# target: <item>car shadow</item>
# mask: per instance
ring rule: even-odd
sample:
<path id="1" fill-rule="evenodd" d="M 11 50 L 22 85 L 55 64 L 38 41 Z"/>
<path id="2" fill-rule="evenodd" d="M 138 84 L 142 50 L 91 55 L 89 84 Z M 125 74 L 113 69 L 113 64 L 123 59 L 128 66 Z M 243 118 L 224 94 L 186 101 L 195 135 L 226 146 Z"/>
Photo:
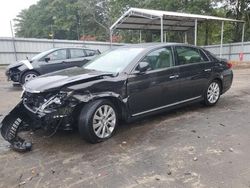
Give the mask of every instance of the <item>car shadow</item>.
<path id="1" fill-rule="evenodd" d="M 12 84 L 14 85 L 10 84 L 5 84 L 7 85 L 3 88 L 5 89 L 9 92 L 13 92 L 22 91 L 22 86 L 19 84 Z"/>
<path id="2" fill-rule="evenodd" d="M 58 152 L 79 153 L 84 153 L 89 155 L 96 154 L 98 151 L 104 155 L 110 152 L 115 153 L 126 152 L 127 149 L 131 150 L 133 148 L 146 141 L 150 135 L 152 130 L 153 132 L 155 128 L 164 128 L 165 133 L 168 134 L 168 131 L 173 136 L 177 127 L 184 126 L 180 124 L 175 124 L 176 122 L 172 120 L 177 120 L 183 118 L 187 118 L 188 114 L 197 111 L 203 110 L 205 107 L 198 103 L 196 104 L 190 105 L 180 108 L 144 118 L 143 119 L 139 119 L 133 122 L 129 123 L 122 122 L 118 128 L 116 133 L 113 137 L 109 139 L 104 142 L 96 144 L 91 144 L 83 140 L 76 129 L 72 131 L 58 131 L 54 136 L 50 137 L 46 137 L 43 132 L 39 132 L 32 133 L 29 137 L 33 143 L 34 148 L 33 152 L 41 150 L 44 152 L 53 153 L 56 151 Z M 124 144 L 129 147 L 122 148 Z M 161 139 L 160 137 L 155 139 Z"/>

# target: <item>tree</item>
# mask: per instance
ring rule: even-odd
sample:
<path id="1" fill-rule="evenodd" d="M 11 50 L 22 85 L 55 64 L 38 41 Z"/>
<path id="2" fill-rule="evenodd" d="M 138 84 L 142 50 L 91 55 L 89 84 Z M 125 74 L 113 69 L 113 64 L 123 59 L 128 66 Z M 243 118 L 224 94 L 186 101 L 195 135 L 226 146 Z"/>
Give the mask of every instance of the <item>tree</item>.
<path id="1" fill-rule="evenodd" d="M 137 0 L 40 0 L 37 4 L 32 6 L 28 9 L 21 12 L 16 19 L 16 35 L 20 37 L 24 37 L 47 38 L 51 36 L 58 39 L 79 39 L 80 36 L 85 35 L 94 35 L 99 40 L 107 41 L 109 38 L 109 28 L 116 20 L 122 14 L 131 7 L 154 9 L 172 11 L 193 13 L 235 18 L 236 19 L 244 19 L 246 22 L 246 38 L 250 40 L 250 26 L 249 22 L 250 12 L 250 0 L 143 0 L 145 1 Z M 198 44 L 203 45 L 218 43 L 220 39 L 220 23 L 212 22 L 207 22 L 205 23 L 199 23 L 199 31 Z M 241 28 L 239 24 L 235 26 L 231 24 L 225 24 L 225 42 L 231 42 L 230 38 L 232 38 L 231 34 L 233 30 L 233 41 L 239 41 L 241 34 Z M 115 34 L 123 36 L 123 42 L 138 42 L 139 36 L 138 32 L 130 31 L 118 31 Z M 148 31 L 143 33 L 143 37 L 146 41 L 159 40 L 160 31 Z M 181 41 L 183 37 L 183 33 L 168 32 L 168 39 L 174 41 Z"/>
<path id="2" fill-rule="evenodd" d="M 245 20 L 246 24 L 246 37 L 249 41 L 250 37 L 250 0 L 225 0 L 224 3 L 225 4 L 224 7 L 227 11 L 226 12 L 226 16 L 229 17 L 239 20 Z M 242 28 L 241 25 L 243 24 L 236 23 L 234 27 L 235 29 L 234 28 L 233 42 L 239 42 L 241 39 Z"/>

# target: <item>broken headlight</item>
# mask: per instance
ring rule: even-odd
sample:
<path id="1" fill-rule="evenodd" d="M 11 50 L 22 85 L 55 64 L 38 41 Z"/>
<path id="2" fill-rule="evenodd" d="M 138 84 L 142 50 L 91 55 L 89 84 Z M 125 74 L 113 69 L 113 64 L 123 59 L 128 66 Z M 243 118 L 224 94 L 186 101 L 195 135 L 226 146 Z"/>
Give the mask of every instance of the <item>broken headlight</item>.
<path id="1" fill-rule="evenodd" d="M 32 110 L 34 113 L 41 112 L 45 113 L 49 113 L 56 110 L 57 109 L 68 104 L 69 99 L 73 93 L 72 91 L 61 91 L 59 92 L 54 94 L 52 93 L 29 93 L 25 92 L 23 99 L 25 106 Z"/>
<path id="2" fill-rule="evenodd" d="M 53 109 L 57 107 L 59 107 L 64 104 L 64 103 L 73 93 L 73 91 L 61 91 L 58 93 L 54 96 L 53 96 L 45 102 L 42 106 L 46 106 L 45 107 L 44 109 L 48 107 L 49 108 Z"/>

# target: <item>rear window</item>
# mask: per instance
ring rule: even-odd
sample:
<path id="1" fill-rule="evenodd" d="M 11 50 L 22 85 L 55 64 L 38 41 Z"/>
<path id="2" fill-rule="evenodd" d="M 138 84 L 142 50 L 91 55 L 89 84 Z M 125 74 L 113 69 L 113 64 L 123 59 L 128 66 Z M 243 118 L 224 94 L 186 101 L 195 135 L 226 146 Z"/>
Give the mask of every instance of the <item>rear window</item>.
<path id="1" fill-rule="evenodd" d="M 94 50 L 90 50 L 86 49 L 85 51 L 87 56 L 93 56 L 99 54 L 99 51 Z"/>
<path id="2" fill-rule="evenodd" d="M 71 58 L 78 58 L 85 57 L 86 56 L 83 49 L 71 49 L 70 48 Z"/>
<path id="3" fill-rule="evenodd" d="M 177 56 L 178 60 L 178 64 L 181 65 L 196 63 L 198 63 L 208 61 L 208 59 L 205 55 L 204 53 L 203 53 L 198 49 L 190 47 L 182 46 L 177 46 L 176 49 Z"/>

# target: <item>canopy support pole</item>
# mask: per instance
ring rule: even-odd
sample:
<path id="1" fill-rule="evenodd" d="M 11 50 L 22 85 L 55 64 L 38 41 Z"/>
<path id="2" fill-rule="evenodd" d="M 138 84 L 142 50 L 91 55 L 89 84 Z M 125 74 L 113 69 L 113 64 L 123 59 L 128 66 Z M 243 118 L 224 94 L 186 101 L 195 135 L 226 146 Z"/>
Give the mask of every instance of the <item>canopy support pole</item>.
<path id="1" fill-rule="evenodd" d="M 110 48 L 112 48 L 112 39 L 113 31 L 114 30 L 110 29 Z"/>
<path id="2" fill-rule="evenodd" d="M 194 43 L 196 47 L 197 45 L 197 40 L 198 26 L 198 21 L 199 20 L 195 19 L 195 32 Z"/>
<path id="3" fill-rule="evenodd" d="M 224 33 L 224 21 L 222 21 L 221 30 L 221 37 L 220 50 L 220 58 L 222 58 L 223 44 L 223 39 L 224 35 L 223 37 Z"/>
<path id="4" fill-rule="evenodd" d="M 184 43 L 187 44 L 188 43 L 187 38 L 187 32 L 183 33 L 185 34 L 184 37 Z"/>
<path id="5" fill-rule="evenodd" d="M 161 18 L 161 43 L 165 42 L 164 41 L 164 37 L 163 24 L 163 15 Z"/>
<path id="6" fill-rule="evenodd" d="M 244 53 L 244 45 L 245 31 L 245 23 L 243 23 L 242 30 L 242 39 L 241 50 L 242 56 Z"/>
<path id="7" fill-rule="evenodd" d="M 142 38 L 142 34 L 140 29 L 139 34 L 139 40 L 141 44 Z"/>
<path id="8" fill-rule="evenodd" d="M 17 61 L 18 60 L 17 55 L 16 49 L 15 38 L 13 30 L 12 22 L 10 20 L 10 25 L 12 37 L 12 41 L 14 50 L 15 60 Z"/>

